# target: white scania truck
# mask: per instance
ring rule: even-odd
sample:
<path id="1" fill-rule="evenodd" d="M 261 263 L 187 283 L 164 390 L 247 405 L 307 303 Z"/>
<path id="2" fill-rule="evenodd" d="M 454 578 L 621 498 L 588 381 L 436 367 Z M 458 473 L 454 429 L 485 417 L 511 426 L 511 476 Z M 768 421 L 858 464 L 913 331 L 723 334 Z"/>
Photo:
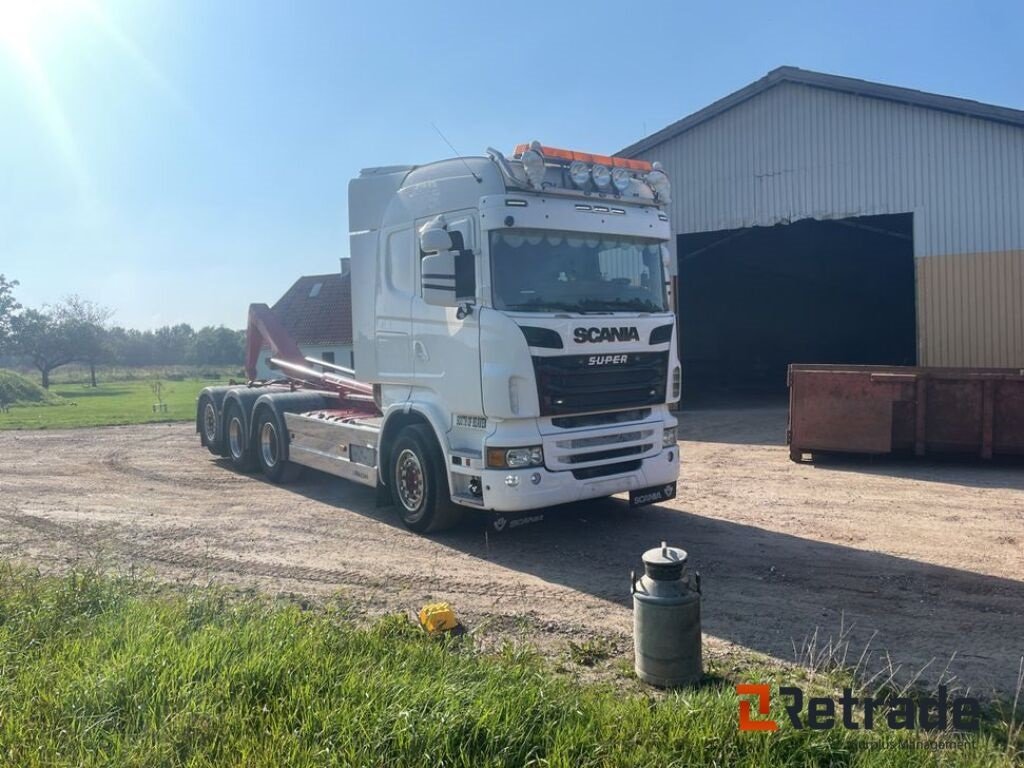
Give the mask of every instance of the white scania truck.
<path id="1" fill-rule="evenodd" d="M 636 506 L 674 497 L 679 467 L 675 417 L 668 407 L 680 397 L 681 381 L 669 279 L 669 179 L 657 164 L 545 147 L 535 142 L 517 147 L 511 158 L 489 149 L 486 157 L 462 157 L 424 165 L 366 169 L 348 185 L 355 371 L 304 356 L 264 304 L 250 307 L 246 385 L 208 387 L 199 396 L 196 425 L 203 445 L 241 469 L 260 468 L 272 481 L 286 481 L 304 466 L 378 488 L 379 499 L 393 501 L 407 527 L 420 533 L 451 527 L 468 508 L 506 514 L 627 492 Z M 281 379 L 255 382 L 257 357 L 268 346 Z"/>

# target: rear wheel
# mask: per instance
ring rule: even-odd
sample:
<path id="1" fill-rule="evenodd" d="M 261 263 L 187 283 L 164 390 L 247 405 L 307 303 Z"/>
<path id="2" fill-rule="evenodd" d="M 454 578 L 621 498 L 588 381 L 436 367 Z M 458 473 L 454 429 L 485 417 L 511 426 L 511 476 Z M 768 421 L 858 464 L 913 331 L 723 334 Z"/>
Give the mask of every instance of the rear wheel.
<path id="1" fill-rule="evenodd" d="M 241 409 L 236 403 L 230 403 L 226 409 L 225 418 L 225 435 L 228 457 L 235 468 L 241 471 L 249 472 L 255 468 L 255 458 L 251 443 L 247 438 L 245 423 Z"/>
<path id="2" fill-rule="evenodd" d="M 285 483 L 293 481 L 301 474 L 302 466 L 283 459 L 287 449 L 286 442 L 287 437 L 274 413 L 265 407 L 260 413 L 257 423 L 256 436 L 256 457 L 262 471 L 269 480 L 276 483 Z"/>
<path id="3" fill-rule="evenodd" d="M 214 455 L 222 456 L 224 452 L 224 444 L 219 417 L 215 403 L 210 395 L 203 395 L 200 399 L 198 406 L 199 424 L 202 444 Z"/>
<path id="4" fill-rule="evenodd" d="M 393 497 L 405 526 L 414 532 L 423 533 L 440 531 L 456 525 L 462 519 L 463 509 L 451 501 L 442 453 L 429 427 L 421 424 L 415 424 L 403 428 L 396 440 L 391 453 L 388 477 Z"/>

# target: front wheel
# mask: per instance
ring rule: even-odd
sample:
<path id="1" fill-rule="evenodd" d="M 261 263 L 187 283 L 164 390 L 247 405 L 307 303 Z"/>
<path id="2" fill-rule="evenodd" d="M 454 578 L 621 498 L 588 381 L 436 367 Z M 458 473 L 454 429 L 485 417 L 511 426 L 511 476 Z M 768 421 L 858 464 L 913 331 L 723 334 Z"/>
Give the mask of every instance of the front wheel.
<path id="1" fill-rule="evenodd" d="M 406 427 L 400 432 L 391 452 L 388 478 L 403 524 L 412 531 L 419 533 L 437 532 L 452 527 L 461 521 L 463 510 L 451 501 L 442 453 L 429 427 L 421 424 L 415 424 Z"/>
<path id="2" fill-rule="evenodd" d="M 301 473 L 302 467 L 283 458 L 287 452 L 286 435 L 274 413 L 264 407 L 257 422 L 256 437 L 256 454 L 259 465 L 264 475 L 273 483 L 286 483 L 295 480 Z"/>

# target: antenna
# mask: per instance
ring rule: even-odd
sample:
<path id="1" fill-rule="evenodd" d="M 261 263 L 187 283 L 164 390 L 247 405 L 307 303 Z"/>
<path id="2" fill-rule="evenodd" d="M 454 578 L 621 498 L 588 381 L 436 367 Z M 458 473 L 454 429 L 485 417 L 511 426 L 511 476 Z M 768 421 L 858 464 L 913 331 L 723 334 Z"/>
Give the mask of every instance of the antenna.
<path id="1" fill-rule="evenodd" d="M 445 136 L 435 123 L 431 121 L 431 125 L 440 137 L 458 158 L 462 160 L 470 174 L 474 178 L 477 183 L 482 183 L 482 178 L 475 173 L 465 159 Z"/>

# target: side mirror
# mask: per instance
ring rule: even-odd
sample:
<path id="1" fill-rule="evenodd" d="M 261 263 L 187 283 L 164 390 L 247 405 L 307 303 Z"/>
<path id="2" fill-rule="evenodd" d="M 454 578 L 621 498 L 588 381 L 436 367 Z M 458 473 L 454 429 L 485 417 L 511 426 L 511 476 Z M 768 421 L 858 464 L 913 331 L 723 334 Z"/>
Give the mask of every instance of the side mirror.
<path id="1" fill-rule="evenodd" d="M 443 249 L 438 252 L 423 257 L 421 264 L 421 285 L 424 302 L 430 305 L 441 306 L 456 306 L 456 253 L 447 249 Z M 451 241 L 446 232 L 442 230 L 430 230 L 438 231 Z M 426 238 L 420 237 L 425 250 Z"/>
<path id="2" fill-rule="evenodd" d="M 420 233 L 420 247 L 423 252 L 428 254 L 448 251 L 452 249 L 452 241 L 448 232 L 440 226 L 429 226 L 423 228 Z"/>

